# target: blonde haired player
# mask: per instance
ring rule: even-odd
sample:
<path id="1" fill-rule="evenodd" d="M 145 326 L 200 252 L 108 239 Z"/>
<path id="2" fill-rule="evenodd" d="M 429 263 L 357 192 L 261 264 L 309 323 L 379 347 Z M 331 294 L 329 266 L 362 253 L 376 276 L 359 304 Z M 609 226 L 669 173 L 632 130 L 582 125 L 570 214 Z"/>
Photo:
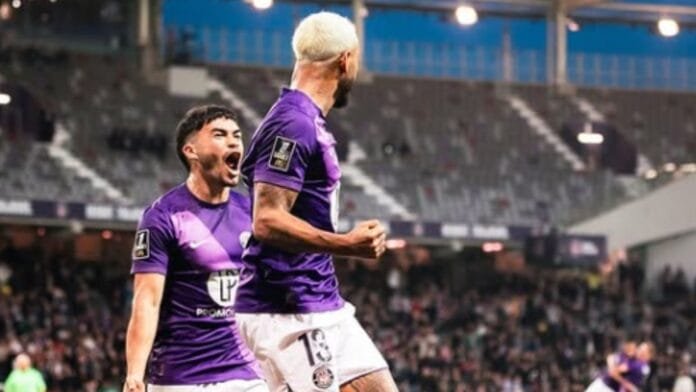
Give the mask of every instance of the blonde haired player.
<path id="1" fill-rule="evenodd" d="M 385 251 L 385 230 L 377 220 L 362 222 L 347 234 L 336 234 L 340 172 L 334 146 L 336 141 L 326 129 L 325 117 L 332 108 L 340 108 L 347 104 L 349 92 L 358 73 L 359 45 L 354 25 L 343 16 L 322 11 L 305 18 L 296 29 L 292 41 L 296 61 L 291 87 L 283 90 L 279 99 L 270 110 L 252 138 L 249 151 L 242 166 L 242 174 L 252 191 L 253 217 L 253 235 L 243 257 L 245 268 L 237 301 L 237 316 L 241 333 L 259 361 L 270 389 L 274 391 L 318 392 L 375 391 L 391 392 L 397 389 L 384 359 L 354 316 L 354 307 L 340 296 L 331 255 L 344 255 L 376 259 Z"/>

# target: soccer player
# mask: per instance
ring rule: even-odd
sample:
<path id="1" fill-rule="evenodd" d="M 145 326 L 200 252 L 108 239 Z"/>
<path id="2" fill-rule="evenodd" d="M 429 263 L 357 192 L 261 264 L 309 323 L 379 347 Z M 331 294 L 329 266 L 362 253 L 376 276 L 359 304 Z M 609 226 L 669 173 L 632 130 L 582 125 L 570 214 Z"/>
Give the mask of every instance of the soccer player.
<path id="1" fill-rule="evenodd" d="M 321 12 L 306 17 L 296 28 L 292 40 L 296 61 L 291 87 L 284 90 L 253 136 L 242 170 L 245 181 L 252 191 L 253 207 L 253 235 L 244 255 L 245 266 L 254 274 L 244 277 L 237 304 L 240 331 L 259 361 L 271 391 L 393 391 L 397 390 L 384 359 L 354 316 L 355 308 L 340 296 L 331 255 L 343 255 L 375 259 L 385 251 L 385 230 L 377 220 L 362 222 L 347 234 L 337 234 L 339 180 L 341 175 L 335 149 L 335 138 L 326 130 L 326 116 L 331 109 L 346 106 L 349 92 L 358 72 L 358 40 L 353 23 L 334 13 Z"/>
<path id="2" fill-rule="evenodd" d="M 248 197 L 229 190 L 239 182 L 243 146 L 236 114 L 227 108 L 216 106 L 204 106 L 191 109 L 178 125 L 176 140 L 177 154 L 189 173 L 185 183 L 175 187 L 157 200 L 144 212 L 135 236 L 132 269 L 134 276 L 133 308 L 126 339 L 127 376 L 124 392 L 144 391 L 146 367 L 148 391 L 175 392 L 262 392 L 267 390 L 253 355 L 242 343 L 234 317 L 234 305 L 239 284 L 242 251 L 250 235 L 251 222 Z"/>
<path id="3" fill-rule="evenodd" d="M 648 342 L 643 342 L 638 346 L 635 358 L 631 358 L 628 362 L 628 366 L 622 377 L 628 382 L 622 384 L 621 392 L 639 392 L 650 374 L 650 362 L 652 358 L 654 349 L 652 344 Z"/>
<path id="4" fill-rule="evenodd" d="M 636 365 L 636 357 L 638 352 L 638 348 L 634 340 L 628 340 L 623 345 L 621 352 L 609 355 L 606 360 L 607 366 L 606 371 L 591 384 L 586 390 L 586 392 L 611 392 L 628 391 L 635 392 L 636 385 L 632 383 L 632 379 L 628 378 L 627 375 Z"/>

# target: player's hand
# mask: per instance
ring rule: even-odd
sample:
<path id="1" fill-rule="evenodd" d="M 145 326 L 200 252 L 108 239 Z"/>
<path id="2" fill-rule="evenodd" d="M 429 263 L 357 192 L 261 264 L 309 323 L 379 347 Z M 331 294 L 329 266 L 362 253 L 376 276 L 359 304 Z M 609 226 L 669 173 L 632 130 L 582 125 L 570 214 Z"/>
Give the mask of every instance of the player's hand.
<path id="1" fill-rule="evenodd" d="M 145 392 L 146 388 L 144 383 L 141 379 L 137 379 L 134 377 L 129 377 L 131 376 L 127 377 L 125 383 L 124 382 L 123 392 Z"/>
<path id="2" fill-rule="evenodd" d="M 624 382 L 621 382 L 621 392 L 639 392 L 639 390 L 635 385 L 630 382 L 626 381 L 622 381 Z"/>
<path id="3" fill-rule="evenodd" d="M 386 251 L 386 231 L 382 224 L 377 220 L 370 220 L 358 223 L 347 235 L 350 240 L 351 248 L 349 253 L 353 256 L 368 259 L 377 259 Z"/>

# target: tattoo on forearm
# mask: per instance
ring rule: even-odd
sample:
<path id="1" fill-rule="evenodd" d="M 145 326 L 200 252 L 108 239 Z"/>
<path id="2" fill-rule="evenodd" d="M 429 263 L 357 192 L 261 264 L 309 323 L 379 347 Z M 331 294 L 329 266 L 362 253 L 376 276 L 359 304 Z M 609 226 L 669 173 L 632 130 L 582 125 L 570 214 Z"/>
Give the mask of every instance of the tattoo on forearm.
<path id="1" fill-rule="evenodd" d="M 297 198 L 297 192 L 273 185 L 258 182 L 255 186 L 255 200 L 254 213 L 264 209 L 284 210 L 290 212 Z M 308 251 L 306 243 L 290 233 L 276 228 L 267 234 L 266 243 L 280 247 L 287 251 L 296 252 Z"/>

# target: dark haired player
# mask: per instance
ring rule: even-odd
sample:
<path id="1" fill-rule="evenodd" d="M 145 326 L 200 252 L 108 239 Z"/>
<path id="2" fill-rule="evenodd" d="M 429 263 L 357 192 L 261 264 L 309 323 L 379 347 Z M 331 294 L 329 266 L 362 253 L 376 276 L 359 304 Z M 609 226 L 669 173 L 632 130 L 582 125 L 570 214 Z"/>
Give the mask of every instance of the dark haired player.
<path id="1" fill-rule="evenodd" d="M 180 392 L 263 392 L 268 390 L 261 378 L 253 355 L 241 341 L 234 318 L 234 305 L 239 281 L 242 251 L 250 234 L 249 198 L 229 190 L 239 182 L 239 171 L 243 150 L 241 134 L 235 113 L 226 108 L 217 106 L 201 106 L 190 110 L 177 126 L 177 154 L 189 172 L 186 182 L 170 190 L 145 210 L 136 233 L 133 251 L 134 296 L 133 307 L 126 340 L 127 376 L 124 392 L 144 391 L 146 379 L 149 391 Z"/>

